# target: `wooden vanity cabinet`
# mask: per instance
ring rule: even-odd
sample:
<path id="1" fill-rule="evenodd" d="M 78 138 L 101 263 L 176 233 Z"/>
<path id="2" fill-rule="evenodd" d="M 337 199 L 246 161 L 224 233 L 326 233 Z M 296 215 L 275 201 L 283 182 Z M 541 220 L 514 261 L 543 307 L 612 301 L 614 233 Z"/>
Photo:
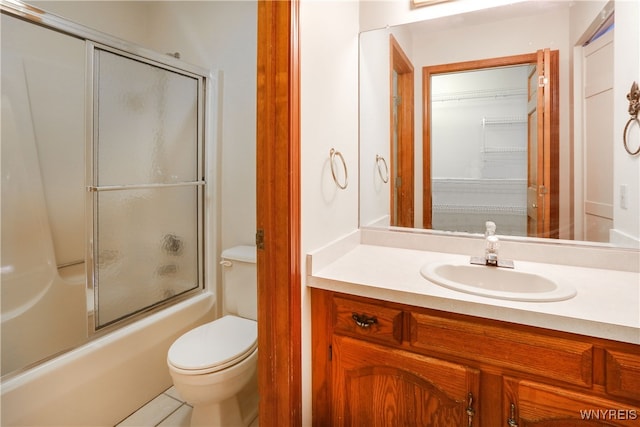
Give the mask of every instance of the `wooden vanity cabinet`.
<path id="1" fill-rule="evenodd" d="M 389 348 L 360 339 L 337 335 L 332 340 L 332 374 L 331 391 L 332 398 L 330 426 L 429 426 L 438 427 L 470 425 L 468 419 L 474 416 L 473 397 L 478 395 L 479 374 L 477 370 L 459 364 L 455 364 L 394 348 Z"/>
<path id="2" fill-rule="evenodd" d="M 522 427 L 621 426 L 640 425 L 640 346 L 404 305 L 314 289 L 312 293 L 312 364 L 313 426 L 409 426 Z"/>
<path id="3" fill-rule="evenodd" d="M 505 378 L 504 385 L 503 416 L 507 421 L 505 425 L 512 427 L 555 427 L 588 426 L 627 427 L 640 425 L 640 411 L 637 407 L 600 397 L 530 381 L 511 378 Z"/>

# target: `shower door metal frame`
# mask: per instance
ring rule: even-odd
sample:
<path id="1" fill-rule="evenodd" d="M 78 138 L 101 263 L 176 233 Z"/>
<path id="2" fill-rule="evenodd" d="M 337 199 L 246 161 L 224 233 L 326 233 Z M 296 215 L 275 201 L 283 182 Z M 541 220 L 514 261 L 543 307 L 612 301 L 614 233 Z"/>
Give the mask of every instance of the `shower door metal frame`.
<path id="1" fill-rule="evenodd" d="M 192 186 L 198 187 L 197 196 L 197 286 L 180 294 L 158 302 L 98 327 L 96 313 L 93 322 L 89 322 L 89 334 L 93 335 L 100 332 L 112 330 L 114 326 L 118 326 L 139 319 L 141 315 L 152 312 L 185 299 L 205 289 L 205 238 L 206 228 L 205 223 L 206 177 L 206 160 L 205 156 L 207 106 L 209 79 L 206 75 L 174 66 L 158 60 L 158 55 L 164 60 L 164 56 L 129 45 L 127 50 L 99 42 L 86 40 L 86 135 L 86 155 L 85 159 L 87 190 L 85 219 L 88 241 L 86 249 L 87 290 L 94 294 L 94 314 L 98 307 L 96 263 L 98 261 L 95 254 L 97 233 L 97 196 L 99 192 L 134 189 L 153 189 Z M 108 52 L 119 56 L 191 78 L 197 80 L 197 163 L 196 180 L 187 182 L 102 186 L 98 185 L 96 169 L 98 159 L 95 151 L 98 134 L 98 129 L 95 123 L 97 100 L 95 96 L 97 89 L 95 62 L 97 50 Z"/>

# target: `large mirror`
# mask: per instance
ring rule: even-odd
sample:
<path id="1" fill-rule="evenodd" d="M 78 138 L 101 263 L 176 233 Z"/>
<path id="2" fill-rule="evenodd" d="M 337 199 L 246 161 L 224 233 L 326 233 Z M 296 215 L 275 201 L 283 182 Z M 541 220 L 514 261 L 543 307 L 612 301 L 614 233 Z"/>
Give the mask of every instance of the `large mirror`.
<path id="1" fill-rule="evenodd" d="M 640 159 L 624 153 L 621 134 L 615 126 L 628 120 L 626 95 L 632 82 L 616 79 L 623 60 L 614 50 L 614 38 L 622 36 L 638 51 L 640 38 L 636 27 L 628 40 L 628 21 L 616 22 L 616 10 L 630 5 L 612 1 L 526 1 L 506 6 L 363 32 L 360 36 L 360 224 L 364 227 L 405 227 L 469 233 L 483 233 L 486 220 L 496 221 L 499 235 L 594 242 L 619 247 L 640 248 L 640 215 L 637 196 L 640 192 Z M 631 129 L 628 137 L 638 145 L 640 129 Z"/>

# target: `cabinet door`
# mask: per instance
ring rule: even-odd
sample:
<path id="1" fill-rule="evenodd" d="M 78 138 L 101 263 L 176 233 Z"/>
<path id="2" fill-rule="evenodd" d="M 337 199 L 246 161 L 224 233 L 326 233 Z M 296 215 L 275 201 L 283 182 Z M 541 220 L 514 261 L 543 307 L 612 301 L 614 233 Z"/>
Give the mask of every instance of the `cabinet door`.
<path id="1" fill-rule="evenodd" d="M 412 426 L 453 427 L 478 425 L 474 397 L 478 395 L 479 381 L 479 372 L 475 369 L 404 351 L 341 336 L 334 336 L 332 347 L 332 418 L 334 426 Z"/>
<path id="2" fill-rule="evenodd" d="M 610 394 L 617 397 L 632 399 L 636 401 L 640 401 L 640 352 L 633 353 L 625 351 L 619 351 L 608 349 L 606 352 L 606 378 L 605 383 L 606 391 Z"/>
<path id="3" fill-rule="evenodd" d="M 518 427 L 611 427 L 638 426 L 640 422 L 640 408 L 618 402 L 528 381 L 505 378 L 503 407 L 505 426 Z"/>

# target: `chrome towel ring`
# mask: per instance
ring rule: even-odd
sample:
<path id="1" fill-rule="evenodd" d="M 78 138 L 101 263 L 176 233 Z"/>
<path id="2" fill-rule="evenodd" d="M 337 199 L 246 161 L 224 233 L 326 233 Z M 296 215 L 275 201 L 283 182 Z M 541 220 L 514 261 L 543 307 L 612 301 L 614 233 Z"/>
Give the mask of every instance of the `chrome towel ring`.
<path id="1" fill-rule="evenodd" d="M 627 140 L 627 135 L 629 131 L 630 126 L 635 122 L 640 128 L 640 121 L 638 118 L 638 114 L 640 110 L 640 90 L 637 83 L 634 81 L 631 87 L 630 91 L 627 95 L 627 99 L 629 100 L 629 113 L 631 117 L 627 122 L 624 129 L 623 134 L 623 142 L 625 150 L 631 155 L 636 155 L 640 153 L 640 144 L 634 152 L 629 148 Z"/>
<path id="2" fill-rule="evenodd" d="M 331 171 L 333 179 L 337 186 L 341 189 L 346 189 L 348 184 L 348 173 L 346 164 L 343 156 L 338 150 L 337 152 L 333 147 L 330 151 L 330 163 Z M 340 183 L 336 175 L 335 170 L 335 157 L 339 157 L 341 161 L 344 171 L 344 183 Z"/>
<path id="3" fill-rule="evenodd" d="M 388 183 L 389 179 L 389 171 L 387 163 L 383 156 L 376 154 L 376 164 L 379 175 L 383 182 L 384 183 Z M 381 163 L 382 164 L 384 168 L 384 173 L 381 167 Z"/>

